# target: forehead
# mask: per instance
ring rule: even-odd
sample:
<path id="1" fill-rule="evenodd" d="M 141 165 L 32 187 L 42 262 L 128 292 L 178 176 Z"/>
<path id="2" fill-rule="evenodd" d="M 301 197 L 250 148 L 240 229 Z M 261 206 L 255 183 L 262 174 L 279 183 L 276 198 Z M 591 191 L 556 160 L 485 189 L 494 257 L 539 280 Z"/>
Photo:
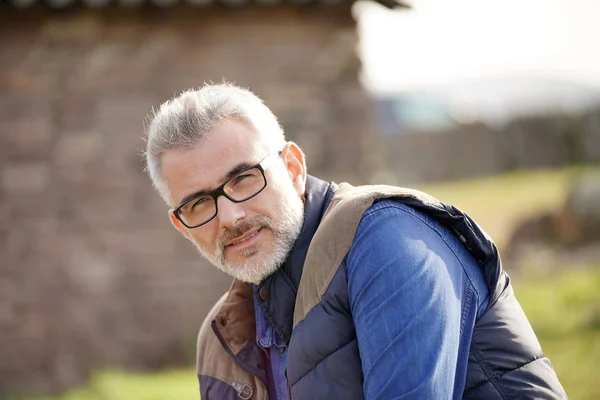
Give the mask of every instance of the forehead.
<path id="1" fill-rule="evenodd" d="M 184 197 L 199 190 L 210 189 L 219 186 L 226 175 L 234 167 L 243 162 L 256 163 L 268 153 L 266 142 L 251 125 L 241 121 L 225 121 L 216 127 L 200 145 L 192 149 L 176 150 L 168 150 L 161 156 L 161 160 L 163 177 L 171 194 L 172 201 L 176 204 Z"/>

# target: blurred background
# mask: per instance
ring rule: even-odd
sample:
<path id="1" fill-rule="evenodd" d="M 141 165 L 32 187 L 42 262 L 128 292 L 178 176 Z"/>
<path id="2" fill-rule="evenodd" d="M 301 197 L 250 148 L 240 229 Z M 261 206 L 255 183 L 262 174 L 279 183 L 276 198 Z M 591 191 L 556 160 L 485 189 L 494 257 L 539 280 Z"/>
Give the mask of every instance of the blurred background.
<path id="1" fill-rule="evenodd" d="M 600 399 L 600 112 L 599 3 L 595 0 L 507 0 L 500 2 L 473 0 L 413 0 L 410 4 L 387 0 L 354 3 L 346 0 L 2 0 L 0 10 L 0 399 L 91 400 L 186 400 L 199 398 L 193 365 L 196 331 L 212 303 L 226 290 L 231 280 L 206 264 L 191 245 L 170 227 L 164 206 L 145 175 L 141 154 L 146 114 L 184 89 L 226 79 L 256 91 L 279 117 L 287 135 L 304 149 L 310 172 L 324 179 L 357 183 L 387 183 L 419 188 L 468 212 L 497 241 L 523 307 L 571 399 Z"/>

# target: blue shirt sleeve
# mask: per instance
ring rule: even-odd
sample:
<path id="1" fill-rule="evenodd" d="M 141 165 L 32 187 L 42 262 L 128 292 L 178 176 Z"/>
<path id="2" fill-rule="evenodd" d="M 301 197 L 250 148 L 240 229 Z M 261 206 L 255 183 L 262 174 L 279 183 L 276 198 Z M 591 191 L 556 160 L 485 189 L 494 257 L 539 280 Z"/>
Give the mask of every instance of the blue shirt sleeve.
<path id="1" fill-rule="evenodd" d="M 457 253 L 458 240 L 431 219 L 396 201 L 384 200 L 373 205 L 363 216 L 356 233 L 354 244 L 346 259 L 349 290 L 348 295 L 358 341 L 364 377 L 364 391 L 366 399 L 397 399 L 414 398 L 430 399 L 461 398 L 464 384 L 471 330 L 476 318 L 479 295 L 470 280 L 462 261 L 466 256 Z M 480 275 L 480 286 L 485 285 Z"/>

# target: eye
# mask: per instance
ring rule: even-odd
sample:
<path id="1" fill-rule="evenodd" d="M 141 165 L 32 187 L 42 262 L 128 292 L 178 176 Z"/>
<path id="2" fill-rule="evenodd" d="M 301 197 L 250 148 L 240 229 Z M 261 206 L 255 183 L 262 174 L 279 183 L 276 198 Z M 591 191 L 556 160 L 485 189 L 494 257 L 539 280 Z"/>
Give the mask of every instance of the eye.
<path id="1" fill-rule="evenodd" d="M 235 177 L 233 183 L 235 184 L 239 183 L 245 179 L 251 176 L 250 174 L 242 174 Z"/>
<path id="2" fill-rule="evenodd" d="M 207 202 L 207 197 L 202 197 L 198 199 L 191 205 L 190 210 L 193 210 L 196 206 L 200 206 Z"/>

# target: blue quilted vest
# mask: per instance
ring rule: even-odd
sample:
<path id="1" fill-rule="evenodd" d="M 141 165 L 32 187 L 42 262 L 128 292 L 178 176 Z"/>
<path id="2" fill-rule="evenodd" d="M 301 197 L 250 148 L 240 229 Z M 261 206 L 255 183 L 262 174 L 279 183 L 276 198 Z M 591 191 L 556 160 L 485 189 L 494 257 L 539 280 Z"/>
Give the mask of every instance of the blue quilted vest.
<path id="1" fill-rule="evenodd" d="M 548 399 L 567 398 L 548 360 L 544 358 L 539 344 L 513 293 L 508 276 L 502 270 L 496 246 L 471 219 L 456 208 L 443 204 L 423 193 L 407 189 L 382 186 L 353 187 L 346 184 L 338 186 L 309 177 L 305 209 L 305 222 L 296 245 L 286 262 L 279 271 L 261 283 L 257 289 L 258 303 L 274 328 L 288 344 L 287 376 L 292 399 L 363 399 L 363 377 L 356 336 L 348 302 L 348 289 L 344 258 L 352 245 L 354 234 L 364 211 L 378 199 L 393 198 L 432 216 L 458 236 L 480 264 L 489 288 L 490 298 L 488 309 L 476 323 L 470 349 L 467 376 L 463 397 L 467 399 L 502 399 L 525 398 Z M 199 331 L 197 368 L 202 399 L 267 399 L 265 353 L 256 345 L 252 285 L 236 281 L 210 312 Z"/>

